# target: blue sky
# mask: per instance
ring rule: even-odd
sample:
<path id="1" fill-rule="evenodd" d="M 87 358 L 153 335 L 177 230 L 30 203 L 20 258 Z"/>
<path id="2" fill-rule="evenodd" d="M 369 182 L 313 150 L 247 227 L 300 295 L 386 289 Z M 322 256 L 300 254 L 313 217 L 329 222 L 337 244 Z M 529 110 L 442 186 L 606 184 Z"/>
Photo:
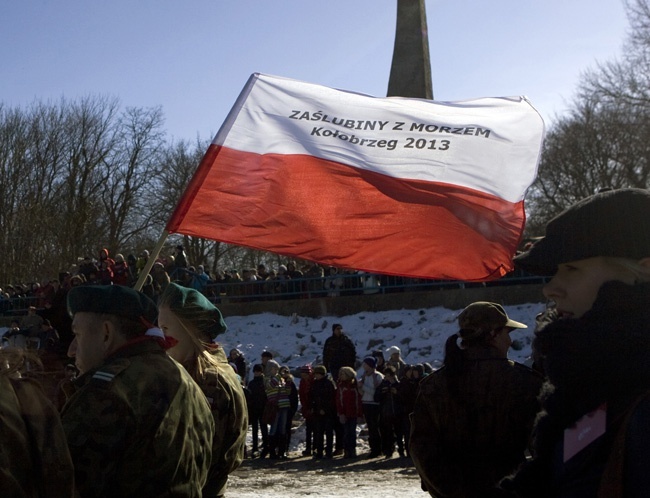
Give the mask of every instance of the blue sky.
<path id="1" fill-rule="evenodd" d="M 0 102 L 10 106 L 26 106 L 35 100 L 58 102 L 59 98 L 74 99 L 89 95 L 118 96 L 123 106 L 148 107 L 161 105 L 166 118 L 165 128 L 170 139 L 212 139 L 251 73 L 261 72 L 378 96 L 386 94 L 394 41 L 396 0 L 113 0 L 107 3 L 94 0 L 1 0 L 0 41 L 2 60 Z M 458 1 L 426 0 L 433 81 L 435 100 L 461 100 L 475 97 L 526 95 L 548 122 L 563 111 L 574 93 L 581 71 L 619 55 L 628 25 L 621 0 L 580 0 L 547 0 L 539 3 L 526 0 L 464 0 Z"/>

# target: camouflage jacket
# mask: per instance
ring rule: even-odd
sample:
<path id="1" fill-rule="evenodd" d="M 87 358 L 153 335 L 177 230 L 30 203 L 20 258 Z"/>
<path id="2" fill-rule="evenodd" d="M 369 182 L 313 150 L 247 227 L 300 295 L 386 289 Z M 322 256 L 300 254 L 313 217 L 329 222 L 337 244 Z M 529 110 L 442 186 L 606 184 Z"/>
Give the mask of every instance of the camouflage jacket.
<path id="1" fill-rule="evenodd" d="M 470 357 L 466 369 L 458 381 L 458 395 L 451 396 L 448 373 L 444 367 L 422 380 L 411 418 L 410 453 L 422 480 L 423 486 L 433 497 L 459 497 L 468 498 L 484 496 L 487 489 L 491 489 L 503 477 L 515 470 L 525 457 L 525 451 L 530 444 L 532 427 L 539 406 L 537 398 L 543 379 L 527 367 L 497 356 L 491 348 L 477 351 L 467 350 Z"/>
<path id="2" fill-rule="evenodd" d="M 0 495 L 10 497 L 72 497 L 74 477 L 72 462 L 57 409 L 48 400 L 37 382 L 31 379 L 15 379 L 0 375 Z"/>
<path id="3" fill-rule="evenodd" d="M 240 466 L 244 457 L 244 450 L 248 425 L 248 415 L 245 395 L 238 376 L 229 364 L 223 349 L 219 346 L 210 351 L 218 363 L 218 368 L 207 370 L 204 375 L 196 380 L 207 398 L 210 405 L 215 425 L 215 432 L 212 444 L 212 463 L 209 473 L 208 480 L 203 490 L 203 497 L 223 496 L 225 490 L 228 474 Z"/>
<path id="4" fill-rule="evenodd" d="M 211 461 L 211 442 L 214 435 L 214 423 L 204 395 L 183 367 L 170 358 L 155 340 L 144 338 L 123 347 L 106 359 L 101 366 L 82 375 L 76 382 L 78 389 L 65 406 L 61 416 L 75 468 L 76 488 L 82 497 L 155 497 L 159 496 L 200 497 Z"/>

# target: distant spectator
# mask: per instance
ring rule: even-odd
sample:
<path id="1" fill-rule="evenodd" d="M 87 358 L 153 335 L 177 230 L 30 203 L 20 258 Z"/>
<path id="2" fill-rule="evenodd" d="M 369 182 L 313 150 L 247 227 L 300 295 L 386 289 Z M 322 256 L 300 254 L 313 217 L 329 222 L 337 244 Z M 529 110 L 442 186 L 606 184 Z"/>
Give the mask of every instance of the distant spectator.
<path id="1" fill-rule="evenodd" d="M 266 411 L 273 415 L 269 415 L 270 427 L 268 440 L 269 442 L 269 458 L 274 459 L 286 459 L 286 433 L 287 419 L 290 407 L 290 398 L 289 400 L 290 389 L 286 385 L 284 378 L 279 375 L 280 365 L 274 360 L 268 360 L 267 367 L 270 373 L 266 380 L 266 384 L 267 402 Z"/>
<path id="2" fill-rule="evenodd" d="M 410 456 L 409 437 L 411 428 L 409 416 L 413 411 L 418 391 L 420 376 L 416 376 L 416 369 L 412 365 L 408 365 L 404 370 L 404 376 L 399 381 L 398 390 L 404 408 L 402 420 L 402 433 L 404 437 L 404 448 L 406 456 Z"/>
<path id="3" fill-rule="evenodd" d="M 79 265 L 79 274 L 83 276 L 84 283 L 85 282 L 89 281 L 91 274 L 96 275 L 98 271 L 98 266 L 89 256 L 85 256 Z"/>
<path id="4" fill-rule="evenodd" d="M 196 272 L 192 273 L 191 276 L 190 287 L 194 288 L 200 292 L 205 292 L 205 291 L 210 280 L 209 275 L 206 273 L 203 265 L 198 265 Z"/>
<path id="5" fill-rule="evenodd" d="M 404 444 L 403 423 L 404 411 L 403 402 L 400 395 L 399 384 L 396 373 L 396 368 L 388 364 L 384 370 L 384 379 L 378 387 L 375 393 L 375 399 L 379 402 L 380 408 L 380 428 L 382 447 L 382 452 L 387 459 L 393 456 L 396 444 L 400 457 L 405 457 Z"/>
<path id="6" fill-rule="evenodd" d="M 302 293 L 304 290 L 304 275 L 302 271 L 297 268 L 295 262 L 288 262 L 286 267 L 287 269 L 287 274 L 290 280 L 288 284 L 288 291 L 293 294 L 292 298 L 296 298 L 303 297 Z"/>
<path id="7" fill-rule="evenodd" d="M 339 371 L 336 394 L 336 399 L 337 413 L 340 423 L 343 427 L 343 440 L 344 458 L 357 458 L 356 448 L 357 443 L 356 436 L 358 419 L 363 416 L 363 410 L 361 400 L 361 396 L 358 390 L 355 371 L 350 367 L 342 367 Z"/>
<path id="8" fill-rule="evenodd" d="M 273 354 L 269 351 L 266 350 L 261 353 L 261 363 L 264 368 L 264 375 L 268 378 L 271 374 L 271 369 L 272 363 L 270 366 L 269 361 L 274 359 L 273 358 Z"/>
<path id="9" fill-rule="evenodd" d="M 247 363 L 243 354 L 239 349 L 235 348 L 229 351 L 228 362 L 236 365 L 237 372 L 242 379 L 246 382 L 248 375 L 248 370 Z"/>
<path id="10" fill-rule="evenodd" d="M 327 290 L 327 295 L 330 297 L 336 297 L 340 296 L 341 290 L 344 286 L 344 281 L 342 277 L 338 274 L 338 270 L 334 267 L 329 267 L 327 273 L 325 286 Z"/>
<path id="11" fill-rule="evenodd" d="M 138 260 L 134 254 L 129 254 L 126 259 L 126 262 L 128 266 L 129 279 L 129 283 L 136 283 L 138 276 L 138 271 L 137 266 Z"/>
<path id="12" fill-rule="evenodd" d="M 22 330 L 30 337 L 38 338 L 40 334 L 41 330 L 41 326 L 43 322 L 43 318 L 37 314 L 37 309 L 33 306 L 29 306 L 27 314 L 20 319 L 20 329 Z"/>
<path id="13" fill-rule="evenodd" d="M 149 257 L 149 251 L 147 250 L 143 250 L 137 260 L 136 263 L 137 274 L 139 275 L 140 273 L 145 267 L 148 261 Z"/>
<path id="14" fill-rule="evenodd" d="M 253 378 L 248 384 L 249 395 L 248 406 L 249 421 L 252 428 L 252 447 L 251 454 L 252 458 L 262 457 L 263 458 L 268 455 L 268 425 L 262 422 L 262 417 L 267 400 L 265 385 L 264 368 L 260 363 L 253 366 Z M 260 453 L 260 449 L 258 436 L 261 432 L 262 452 Z"/>
<path id="15" fill-rule="evenodd" d="M 11 320 L 9 330 L 4 334 L 3 338 L 3 342 L 5 346 L 13 347 L 15 348 L 24 349 L 26 346 L 27 334 L 25 330 L 21 330 L 18 320 Z"/>
<path id="16" fill-rule="evenodd" d="M 320 459 L 325 458 L 330 460 L 333 456 L 333 449 L 334 429 L 333 425 L 336 414 L 335 385 L 331 378 L 328 377 L 326 368 L 322 365 L 319 365 L 314 368 L 314 380 L 311 387 L 311 406 L 314 419 L 314 446 L 313 459 Z"/>
<path id="17" fill-rule="evenodd" d="M 292 423 L 294 416 L 297 411 L 299 402 L 298 389 L 294 381 L 293 375 L 290 372 L 289 368 L 285 366 L 282 366 L 279 372 L 285 382 L 285 386 L 289 396 L 289 410 L 287 418 L 286 433 L 286 441 L 285 445 L 287 454 L 290 447 Z"/>
<path id="18" fill-rule="evenodd" d="M 386 352 L 389 358 L 387 364 L 394 367 L 396 371 L 396 376 L 398 379 L 402 377 L 404 369 L 406 365 L 405 361 L 401 357 L 401 349 L 397 346 L 390 346 Z"/>
<path id="19" fill-rule="evenodd" d="M 115 262 L 113 266 L 113 283 L 117 285 L 129 285 L 131 280 L 131 276 L 129 270 L 129 265 L 125 260 L 123 254 L 116 254 L 115 258 Z"/>
<path id="20" fill-rule="evenodd" d="M 301 406 L 301 412 L 305 422 L 305 430 L 306 444 L 305 449 L 302 454 L 304 456 L 312 456 L 313 426 L 313 421 L 314 419 L 311 404 L 311 388 L 314 379 L 313 372 L 311 365 L 307 364 L 300 367 L 300 373 L 301 379 L 299 385 L 299 399 Z"/>
<path id="21" fill-rule="evenodd" d="M 386 367 L 386 363 L 383 351 L 379 350 L 374 350 L 371 354 L 371 356 L 375 358 L 376 362 L 376 369 L 378 372 L 383 374 L 384 368 Z"/>
<path id="22" fill-rule="evenodd" d="M 381 455 L 382 447 L 380 429 L 380 411 L 379 402 L 375 400 L 375 392 L 383 380 L 383 375 L 376 371 L 376 361 L 374 357 L 370 356 L 363 359 L 362 365 L 364 373 L 358 382 L 360 392 L 362 396 L 362 407 L 368 430 L 368 442 L 370 447 L 370 451 L 367 458 L 375 458 Z"/>
<path id="23" fill-rule="evenodd" d="M 183 245 L 176 246 L 176 250 L 174 262 L 175 269 L 186 269 L 189 265 L 185 251 Z"/>
<path id="24" fill-rule="evenodd" d="M 105 248 L 100 250 L 99 254 L 99 258 L 97 264 L 97 279 L 99 284 L 104 285 L 110 285 L 113 281 L 113 270 L 115 262 L 109 255 L 109 251 Z"/>
<path id="25" fill-rule="evenodd" d="M 323 349 L 323 364 L 331 374 L 335 382 L 338 380 L 338 372 L 341 367 L 345 366 L 354 367 L 356 359 L 356 349 L 354 344 L 350 338 L 344 333 L 342 325 L 338 323 L 332 324 L 332 335 L 326 339 Z"/>

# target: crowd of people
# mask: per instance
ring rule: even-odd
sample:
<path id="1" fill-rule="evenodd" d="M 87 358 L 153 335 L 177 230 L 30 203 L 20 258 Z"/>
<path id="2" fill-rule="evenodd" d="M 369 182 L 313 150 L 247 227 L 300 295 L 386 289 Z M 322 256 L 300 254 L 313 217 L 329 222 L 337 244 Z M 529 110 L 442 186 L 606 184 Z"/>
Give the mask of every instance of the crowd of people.
<path id="1" fill-rule="evenodd" d="M 368 430 L 368 458 L 410 456 L 422 480 L 422 489 L 435 497 L 502 497 L 519 498 L 646 497 L 649 489 L 650 401 L 650 192 L 636 188 L 601 192 L 572 206 L 549 223 L 544 237 L 514 259 L 516 264 L 532 273 L 554 276 L 542 291 L 553 304 L 537 318 L 532 369 L 508 360 L 511 331 L 526 326 L 509 318 L 499 303 L 473 302 L 458 315 L 458 332 L 447 338 L 443 368 L 434 371 L 424 365 L 406 365 L 396 345 L 361 359 L 340 324 L 335 324 L 324 346 L 321 364 L 299 367 L 300 382 L 266 350 L 254 366 L 249 381 L 246 360 L 236 348 L 227 355 L 216 339 L 228 329 L 219 309 L 197 289 L 168 281 L 155 301 L 142 292 L 120 285 L 72 286 L 65 296 L 74 334 L 66 352 L 76 362 L 59 386 L 62 401 L 58 406 L 44 394 L 33 374 L 43 358 L 58 356 L 55 336 L 44 331 L 47 320 L 32 309 L 16 325 L 27 330 L 22 348 L 18 333 L 10 332 L 11 347 L 0 348 L 0 448 L 0 489 L 11 496 L 224 496 L 229 473 L 243 463 L 249 418 L 253 434 L 250 458 L 288 459 L 292 423 L 299 409 L 308 433 L 304 455 L 317 460 L 358 458 L 357 426 L 363 418 Z"/>
<path id="2" fill-rule="evenodd" d="M 319 297 L 334 297 L 379 292 L 382 285 L 391 291 L 400 290 L 406 282 L 418 280 L 392 276 L 376 275 L 354 270 L 340 269 L 315 263 L 304 264 L 301 268 L 294 260 L 278 265 L 277 269 L 272 269 L 261 263 L 254 268 L 209 271 L 203 264 L 196 265 L 190 264 L 183 245 L 177 245 L 173 254 L 158 255 L 142 285 L 142 291 L 155 300 L 169 281 L 203 292 L 214 304 L 224 301 L 241 302 L 253 300 Z M 20 312 L 31 306 L 41 309 L 56 305 L 58 291 L 84 285 L 118 285 L 133 286 L 149 261 L 150 253 L 146 249 L 137 257 L 132 254 L 125 256 L 119 253 L 113 258 L 107 249 L 101 249 L 96 258 L 85 256 L 54 278 L 23 284 L 7 284 L 0 288 L 0 311 L 5 313 Z"/>
<path id="3" fill-rule="evenodd" d="M 412 410 L 420 380 L 433 371 L 429 364 L 408 365 L 401 359 L 399 347 L 393 346 L 388 351 L 392 358 L 384 362 L 384 351 L 377 350 L 360 362 L 359 370 L 355 369 L 359 364 L 353 343 L 343 331 L 341 324 L 333 324 L 332 334 L 324 344 L 323 364 L 305 364 L 292 373 L 289 367 L 280 365 L 269 351 L 263 352 L 259 363 L 252 367 L 253 376 L 246 386 L 249 415 L 252 431 L 251 458 L 285 459 L 290 446 L 292 421 L 296 417 L 300 417 L 305 427 L 305 448 L 301 454 L 317 460 L 341 456 L 346 459 L 357 458 L 357 427 L 363 419 L 368 426 L 370 450 L 365 456 L 372 459 L 381 456 L 388 458 L 394 457 L 396 449 L 400 457 L 409 456 L 409 414 Z M 230 358 L 242 358 L 241 352 L 233 350 Z M 294 378 L 294 373 L 300 377 L 298 383 Z"/>
<path id="4" fill-rule="evenodd" d="M 429 290 L 434 288 L 475 286 L 484 284 L 444 281 L 368 273 L 363 271 L 324 266 L 317 263 L 289 261 L 273 269 L 262 263 L 253 268 L 217 270 L 211 271 L 201 264 L 196 265 L 190 264 L 183 245 L 177 245 L 172 254 L 162 254 L 158 255 L 142 285 L 142 291 L 155 300 L 169 281 L 201 291 L 215 304 L 269 300 L 351 296 L 401 292 L 412 290 Z M 56 277 L 23 284 L 10 283 L 0 287 L 0 313 L 9 314 L 19 313 L 31 306 L 41 309 L 57 305 L 59 291 L 82 285 L 119 285 L 134 286 L 151 255 L 147 249 L 138 255 L 117 253 L 113 258 L 107 249 L 101 249 L 96 258 L 85 256 Z M 526 272 L 517 271 L 506 276 L 504 281 L 517 282 L 519 278 L 526 276 Z"/>

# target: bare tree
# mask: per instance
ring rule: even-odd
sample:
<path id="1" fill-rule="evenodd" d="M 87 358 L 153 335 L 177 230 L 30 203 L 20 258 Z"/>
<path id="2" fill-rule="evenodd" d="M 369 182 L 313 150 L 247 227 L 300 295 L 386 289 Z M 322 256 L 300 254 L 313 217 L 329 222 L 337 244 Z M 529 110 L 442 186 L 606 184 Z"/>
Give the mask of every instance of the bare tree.
<path id="1" fill-rule="evenodd" d="M 147 109 L 127 108 L 118 121 L 118 132 L 115 147 L 105 162 L 107 173 L 105 186 L 101 195 L 107 227 L 105 235 L 105 244 L 113 253 L 129 245 L 135 235 L 151 229 L 156 216 L 151 208 L 151 203 L 147 197 L 150 193 L 146 187 L 159 175 L 161 151 L 164 147 L 164 134 L 162 127 L 164 121 L 161 108 Z"/>
<path id="2" fill-rule="evenodd" d="M 546 138 L 538 176 L 527 197 L 528 213 L 527 234 L 533 235 L 539 234 L 549 219 L 571 204 L 602 189 L 630 187 L 650 188 L 650 0 L 635 0 L 627 5 L 631 28 L 624 55 L 621 59 L 605 63 L 585 73 L 570 113 L 559 119 L 549 131 Z"/>

